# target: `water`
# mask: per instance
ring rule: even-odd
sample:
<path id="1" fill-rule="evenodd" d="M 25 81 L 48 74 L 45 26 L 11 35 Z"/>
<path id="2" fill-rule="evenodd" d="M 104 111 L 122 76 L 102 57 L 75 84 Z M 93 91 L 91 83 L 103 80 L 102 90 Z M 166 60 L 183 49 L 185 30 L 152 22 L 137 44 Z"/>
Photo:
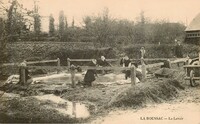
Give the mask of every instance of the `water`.
<path id="1" fill-rule="evenodd" d="M 46 108 L 49 108 L 57 110 L 60 113 L 70 117 L 73 118 L 88 118 L 90 115 L 90 113 L 86 105 L 87 104 L 83 104 L 78 102 L 71 102 L 67 100 L 61 98 L 52 94 L 48 94 L 50 95 L 37 96 L 33 96 L 36 98 L 41 101 L 48 101 L 52 102 L 53 103 L 58 105 L 56 106 L 52 106 L 50 105 Z M 61 108 L 59 105 L 62 105 Z M 49 104 L 51 103 L 48 102 L 48 103 Z"/>
<path id="2" fill-rule="evenodd" d="M 51 83 L 49 84 L 54 83 L 67 84 L 71 84 L 71 74 L 67 73 L 62 73 L 60 74 L 46 75 L 47 76 L 33 78 L 33 80 L 38 82 L 39 80 L 39 82 L 42 81 L 40 82 Z M 75 79 L 76 82 L 81 81 L 82 81 L 84 76 L 83 75 L 79 73 L 80 74 L 76 74 Z"/>
<path id="3" fill-rule="evenodd" d="M 36 81 L 39 81 L 50 84 L 71 84 L 71 74 L 67 73 L 60 73 L 62 74 L 57 74 L 49 75 L 41 77 L 37 77 L 32 80 Z M 97 77 L 95 82 L 99 84 L 106 84 L 108 85 L 116 83 L 119 84 L 117 83 L 124 84 L 129 83 L 131 82 L 130 78 L 127 80 L 125 80 L 125 74 L 119 74 L 109 73 L 111 74 L 102 75 L 98 75 L 98 77 Z M 79 81 L 83 81 L 84 77 L 85 76 L 79 73 L 77 73 L 75 77 L 75 82 L 77 83 Z"/>
<path id="4" fill-rule="evenodd" d="M 91 115 L 90 114 L 85 104 L 78 103 L 74 102 L 68 102 L 68 104 L 66 108 L 67 109 L 56 109 L 61 113 L 62 113 L 66 115 L 69 115 L 70 117 L 81 118 L 87 118 Z"/>

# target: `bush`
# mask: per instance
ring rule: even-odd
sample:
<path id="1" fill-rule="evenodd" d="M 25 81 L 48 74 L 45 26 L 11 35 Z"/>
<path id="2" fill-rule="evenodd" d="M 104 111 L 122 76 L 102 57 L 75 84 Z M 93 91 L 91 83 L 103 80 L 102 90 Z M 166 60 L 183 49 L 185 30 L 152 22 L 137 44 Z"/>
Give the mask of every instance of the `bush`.
<path id="1" fill-rule="evenodd" d="M 138 44 L 136 45 L 124 48 L 125 53 L 131 58 L 138 58 L 139 60 L 140 56 L 140 49 L 141 47 L 145 47 L 146 53 L 146 58 L 170 58 L 174 57 L 174 49 L 175 45 L 167 44 L 156 45 L 154 44 Z M 195 45 L 183 44 L 183 53 L 185 58 L 188 54 L 189 55 L 192 57 L 196 57 L 198 52 L 199 47 Z"/>
<path id="2" fill-rule="evenodd" d="M 186 55 L 188 55 L 193 58 L 198 56 L 198 52 L 200 51 L 199 46 L 191 44 L 186 44 L 183 46 L 183 50 Z"/>

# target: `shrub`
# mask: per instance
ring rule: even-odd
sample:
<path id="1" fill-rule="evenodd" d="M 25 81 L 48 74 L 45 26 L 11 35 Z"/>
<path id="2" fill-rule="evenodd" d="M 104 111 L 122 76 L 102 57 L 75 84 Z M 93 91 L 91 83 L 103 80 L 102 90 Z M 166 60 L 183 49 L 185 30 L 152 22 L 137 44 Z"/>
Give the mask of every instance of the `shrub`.
<path id="1" fill-rule="evenodd" d="M 156 45 L 154 44 L 138 44 L 133 46 L 127 47 L 125 47 L 124 50 L 127 55 L 131 58 L 138 58 L 139 60 L 140 56 L 140 49 L 141 47 L 145 47 L 146 53 L 146 58 L 170 58 L 174 57 L 174 49 L 175 45 L 167 44 Z M 185 58 L 188 54 L 192 57 L 196 57 L 198 52 L 199 46 L 188 44 L 183 44 L 183 53 Z"/>

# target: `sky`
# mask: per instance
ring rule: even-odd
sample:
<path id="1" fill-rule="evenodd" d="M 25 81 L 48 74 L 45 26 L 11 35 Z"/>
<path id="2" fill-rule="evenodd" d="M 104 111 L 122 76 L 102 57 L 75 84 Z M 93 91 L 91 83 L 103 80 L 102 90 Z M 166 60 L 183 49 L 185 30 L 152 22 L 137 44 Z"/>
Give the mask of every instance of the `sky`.
<path id="1" fill-rule="evenodd" d="M 80 26 L 82 25 L 82 20 L 84 16 L 91 15 L 97 15 L 102 12 L 104 8 L 108 8 L 111 17 L 121 19 L 127 19 L 134 22 L 139 15 L 141 11 L 144 11 L 144 15 L 153 21 L 160 20 L 167 20 L 171 22 L 179 22 L 184 24 L 187 26 L 191 21 L 200 11 L 200 0 L 36 0 L 39 2 L 37 2 L 39 6 L 39 11 L 42 16 L 48 16 L 52 13 L 57 23 L 59 12 L 61 10 L 63 10 L 67 18 L 69 25 L 74 17 L 75 22 L 75 25 Z M 18 0 L 19 2 L 23 4 L 25 8 L 32 9 L 33 7 L 33 0 Z M 48 26 L 48 18 L 43 17 L 42 26 L 43 30 L 47 30 Z M 0 0 L 1 1 L 7 1 L 5 0 Z"/>

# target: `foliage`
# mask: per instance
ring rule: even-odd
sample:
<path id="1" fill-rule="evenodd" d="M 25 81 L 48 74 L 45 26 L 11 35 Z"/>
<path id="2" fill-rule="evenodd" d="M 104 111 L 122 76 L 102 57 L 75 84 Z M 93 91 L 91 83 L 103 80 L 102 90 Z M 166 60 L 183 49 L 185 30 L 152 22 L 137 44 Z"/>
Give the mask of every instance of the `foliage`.
<path id="1" fill-rule="evenodd" d="M 38 16 L 37 14 L 34 18 L 34 31 L 37 37 L 40 33 L 41 31 L 41 22 L 39 14 Z"/>
<path id="2" fill-rule="evenodd" d="M 182 23 L 173 23 L 166 21 L 157 21 L 151 22 L 145 15 L 144 11 L 141 12 L 136 22 L 130 21 L 126 19 L 116 19 L 111 16 L 109 12 L 108 8 L 105 8 L 102 13 L 101 13 L 96 16 L 85 16 L 83 19 L 83 27 L 75 27 L 74 17 L 71 24 L 69 27 L 66 16 L 64 15 L 64 11 L 60 11 L 59 16 L 59 25 L 58 36 L 61 41 L 74 42 L 78 42 L 82 41 L 86 42 L 90 41 L 97 45 L 97 47 L 114 47 L 121 44 L 122 45 L 139 44 L 166 44 L 173 43 L 176 38 L 183 40 L 185 35 L 184 31 L 185 27 Z M 10 7 L 8 13 L 7 30 L 8 34 L 12 34 L 9 32 L 18 32 L 14 34 L 21 34 L 21 31 L 24 27 L 24 23 L 28 21 L 23 19 L 24 14 L 19 12 L 15 13 L 15 9 L 17 6 L 17 0 L 13 0 L 13 2 Z M 35 2 L 33 13 L 34 21 L 34 27 L 35 35 L 31 35 L 25 39 L 29 40 L 35 38 L 34 40 L 44 39 L 44 40 L 49 38 L 40 38 L 41 17 L 38 13 L 38 7 Z M 54 21 L 55 21 L 52 15 L 50 15 L 49 20 L 49 35 L 47 36 L 54 37 L 49 39 L 53 39 L 57 40 L 56 36 Z M 16 22 L 14 18 L 18 18 Z M 12 26 L 12 31 L 11 29 Z"/>
<path id="3" fill-rule="evenodd" d="M 54 21 L 55 21 L 53 16 L 52 13 L 49 17 L 49 35 L 52 36 L 55 34 L 55 28 Z"/>
<path id="4" fill-rule="evenodd" d="M 97 16 L 87 16 L 83 18 L 84 28 L 82 31 L 84 36 L 91 37 L 96 37 L 96 40 L 92 40 L 97 43 L 98 43 L 102 46 L 116 46 L 116 44 L 118 44 L 129 45 L 133 43 L 141 44 L 145 43 L 164 44 L 173 43 L 176 38 L 183 40 L 185 34 L 184 31 L 185 27 L 183 24 L 177 23 L 172 23 L 165 21 L 154 22 L 150 22 L 148 18 L 144 16 L 144 12 L 141 12 L 139 19 L 135 24 L 133 21 L 124 20 L 120 19 L 114 19 L 110 17 L 108 9 L 105 9 L 101 15 Z"/>
<path id="5" fill-rule="evenodd" d="M 7 56 L 6 53 L 7 55 L 6 50 L 6 33 L 5 28 L 6 24 L 5 19 L 4 21 L 1 17 L 0 20 L 0 28 L 1 26 L 0 31 L 0 64 L 6 61 L 7 60 Z"/>
<path id="6" fill-rule="evenodd" d="M 7 16 L 8 18 L 6 22 L 7 23 L 5 29 L 6 29 L 6 33 L 8 36 L 9 34 L 8 41 L 14 41 L 18 40 L 19 36 L 20 37 L 23 32 L 27 31 L 27 28 L 25 24 L 27 20 L 24 18 L 24 14 L 20 11 L 21 7 L 17 1 L 18 0 L 13 0 L 11 3 L 11 4 L 7 12 Z"/>
<path id="7" fill-rule="evenodd" d="M 59 16 L 59 35 L 61 39 L 61 41 L 63 41 L 63 37 L 65 28 L 64 29 L 65 24 L 64 19 L 65 21 L 64 12 L 65 11 L 60 11 Z"/>
<path id="8" fill-rule="evenodd" d="M 30 30 L 33 24 L 33 18 L 35 15 L 34 11 L 31 11 L 25 8 L 22 7 L 24 6 L 17 1 L 19 0 L 11 0 L 13 1 L 9 1 L 8 4 L 3 2 L 0 2 L 2 8 L 0 8 L 0 9 L 4 10 L 2 12 L 4 15 L 6 15 L 1 17 L 5 20 L 5 24 L 6 23 L 4 28 L 5 32 L 6 41 L 21 41 L 24 37 L 28 38 L 27 36 L 30 32 Z"/>
<path id="9" fill-rule="evenodd" d="M 126 54 L 131 58 L 138 58 L 139 60 L 140 56 L 140 48 L 143 47 L 145 48 L 146 52 L 146 58 L 173 58 L 174 56 L 174 52 L 175 44 L 159 44 L 161 45 L 157 44 L 158 45 L 152 44 L 137 44 L 127 47 L 125 47 L 124 50 L 125 54 Z M 183 44 L 183 53 L 185 58 L 188 55 L 192 57 L 193 58 L 198 56 L 198 52 L 199 46 L 193 45 Z"/>
<path id="10" fill-rule="evenodd" d="M 38 6 L 38 4 L 37 6 L 35 1 L 34 10 L 34 32 L 36 36 L 36 39 L 41 32 L 41 18 L 38 11 L 39 11 Z"/>

